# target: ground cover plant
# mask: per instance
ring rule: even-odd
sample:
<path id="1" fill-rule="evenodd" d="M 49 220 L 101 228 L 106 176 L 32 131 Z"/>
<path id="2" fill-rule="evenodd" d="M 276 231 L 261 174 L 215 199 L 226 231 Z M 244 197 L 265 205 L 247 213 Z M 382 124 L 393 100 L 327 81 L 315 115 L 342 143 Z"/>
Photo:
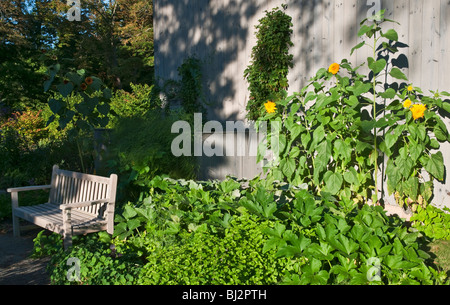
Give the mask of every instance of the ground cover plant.
<path id="1" fill-rule="evenodd" d="M 199 182 L 156 177 L 149 184 L 148 192 L 140 202 L 127 204 L 117 216 L 114 236 L 103 233 L 75 239 L 73 248 L 67 252 L 60 250 L 53 254 L 49 267 L 53 284 L 331 284 L 443 284 L 449 281 L 447 274 L 433 267 L 430 256 L 421 247 L 425 241 L 420 233 L 410 231 L 401 219 L 388 217 L 381 207 L 364 206 L 361 210 L 355 205 L 351 208 L 342 208 L 341 202 L 328 198 L 316 197 L 306 190 L 295 189 L 286 184 L 274 185 L 258 179 L 250 181 L 238 181 L 231 179 L 221 182 Z M 81 272 L 78 281 L 68 281 L 67 274 L 69 268 L 66 263 L 71 256 L 80 259 Z M 45 247 L 37 240 L 41 252 L 45 253 Z"/>

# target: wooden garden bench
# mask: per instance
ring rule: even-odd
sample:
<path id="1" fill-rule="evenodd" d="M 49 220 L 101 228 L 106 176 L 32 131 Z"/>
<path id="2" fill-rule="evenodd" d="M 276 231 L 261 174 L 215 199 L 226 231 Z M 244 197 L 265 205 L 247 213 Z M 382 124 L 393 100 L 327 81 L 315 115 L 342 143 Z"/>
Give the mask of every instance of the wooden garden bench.
<path id="1" fill-rule="evenodd" d="M 56 164 L 52 172 L 51 185 L 10 188 L 6 191 L 11 193 L 13 222 L 13 232 L 16 237 L 20 236 L 19 218 L 23 219 L 49 230 L 62 235 L 64 239 L 64 247 L 66 248 L 72 245 L 72 236 L 94 232 L 105 231 L 113 235 L 114 225 L 114 213 L 117 183 L 117 175 L 113 174 L 108 178 L 99 176 L 79 173 L 60 169 Z M 48 203 L 37 205 L 19 207 L 18 197 L 18 193 L 24 191 L 42 190 L 43 189 L 50 189 L 50 193 Z"/>

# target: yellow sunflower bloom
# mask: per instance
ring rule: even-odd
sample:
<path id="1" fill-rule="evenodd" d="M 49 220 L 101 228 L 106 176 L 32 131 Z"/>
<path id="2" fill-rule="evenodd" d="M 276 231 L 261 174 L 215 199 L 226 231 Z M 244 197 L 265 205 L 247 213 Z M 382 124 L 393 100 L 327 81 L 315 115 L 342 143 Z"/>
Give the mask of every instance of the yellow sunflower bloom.
<path id="1" fill-rule="evenodd" d="M 418 105 L 414 105 L 411 107 L 411 111 L 413 115 L 414 120 L 416 120 L 424 117 L 424 114 L 427 109 L 425 105 L 421 104 L 416 104 Z"/>
<path id="2" fill-rule="evenodd" d="M 334 75 L 335 75 L 339 72 L 340 68 L 340 65 L 336 63 L 332 63 L 334 64 L 331 64 L 328 70 L 328 71 Z"/>
<path id="3" fill-rule="evenodd" d="M 412 104 L 412 101 L 410 99 L 406 99 L 408 100 L 405 100 L 403 104 L 404 108 L 410 108 Z"/>
<path id="4" fill-rule="evenodd" d="M 264 104 L 266 110 L 269 114 L 274 113 L 275 113 L 277 108 L 276 109 L 276 104 L 270 101 L 268 101 L 268 102 Z"/>
<path id="5" fill-rule="evenodd" d="M 412 85 L 409 85 L 407 89 L 409 91 L 407 92 L 412 92 L 414 89 Z"/>

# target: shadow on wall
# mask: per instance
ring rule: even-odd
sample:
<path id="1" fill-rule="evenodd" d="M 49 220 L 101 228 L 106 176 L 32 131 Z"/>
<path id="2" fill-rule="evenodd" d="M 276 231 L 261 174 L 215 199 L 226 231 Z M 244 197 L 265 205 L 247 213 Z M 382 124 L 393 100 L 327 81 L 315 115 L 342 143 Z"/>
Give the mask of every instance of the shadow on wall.
<path id="1" fill-rule="evenodd" d="M 207 102 L 212 104 L 208 109 L 209 119 L 216 119 L 223 122 L 229 120 L 239 120 L 237 111 L 225 111 L 226 104 L 234 101 L 237 90 L 235 81 L 238 68 L 234 63 L 246 47 L 246 42 L 252 27 L 247 24 L 261 7 L 254 1 L 220 1 L 198 0 L 194 1 L 182 0 L 155 0 L 155 57 L 156 77 L 163 80 L 172 79 L 178 79 L 177 69 L 187 57 L 194 56 L 203 61 L 203 68 L 205 95 Z"/>
<path id="2" fill-rule="evenodd" d="M 252 48 L 256 45 L 255 27 L 267 11 L 284 4 L 288 5 L 287 13 L 292 17 L 294 34 L 291 40 L 295 43 L 290 52 L 294 55 L 295 66 L 289 76 L 291 91 L 295 92 L 300 90 L 317 70 L 343 58 L 348 58 L 350 49 L 358 43 L 356 35 L 359 29 L 359 22 L 366 17 L 373 4 L 368 5 L 366 0 L 329 1 L 319 0 L 306 1 L 298 0 L 224 0 L 220 1 L 202 0 L 191 1 L 185 0 L 155 0 L 154 18 L 155 26 L 155 69 L 157 79 L 161 81 L 179 78 L 177 70 L 186 58 L 193 56 L 203 60 L 203 69 L 205 96 L 209 104 L 208 119 L 224 122 L 228 120 L 236 121 L 245 119 L 246 113 L 245 109 L 248 97 L 248 85 L 243 77 L 245 68 L 250 64 Z M 358 62 L 365 61 L 367 57 L 364 53 L 360 60 L 356 57 L 349 59 Z"/>

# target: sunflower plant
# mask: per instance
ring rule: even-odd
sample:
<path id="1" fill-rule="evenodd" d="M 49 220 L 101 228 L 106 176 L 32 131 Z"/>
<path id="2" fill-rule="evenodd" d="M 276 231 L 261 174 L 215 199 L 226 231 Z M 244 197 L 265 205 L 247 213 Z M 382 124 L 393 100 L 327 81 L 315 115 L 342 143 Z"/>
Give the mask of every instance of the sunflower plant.
<path id="1" fill-rule="evenodd" d="M 112 111 L 110 105 L 110 100 L 112 97 L 112 91 L 104 85 L 100 78 L 93 76 L 89 76 L 84 69 L 62 73 L 60 64 L 56 63 L 48 67 L 48 78 L 44 83 L 44 92 L 53 91 L 53 96 L 47 101 L 52 114 L 46 125 L 57 122 L 58 130 L 68 130 L 68 137 L 76 139 L 82 169 L 84 173 L 86 170 L 82 155 L 82 147 L 87 146 L 86 138 L 81 135 L 88 133 L 90 135 L 95 128 L 105 128 L 109 122 L 109 115 Z"/>
<path id="2" fill-rule="evenodd" d="M 450 104 L 443 99 L 450 94 L 446 92 L 432 92 L 431 96 L 424 95 L 420 88 L 412 86 L 393 57 L 404 44 L 398 43 L 398 33 L 393 29 L 384 31 L 381 25 L 395 22 L 384 17 L 384 10 L 376 15 L 362 21 L 358 36 L 364 40 L 352 49 L 351 54 L 364 46 L 372 49 L 371 55 L 363 65 L 355 67 L 346 59 L 319 70 L 301 92 L 267 104 L 259 121 L 270 121 L 272 127 L 277 126 L 268 137 L 269 148 L 276 146 L 280 154 L 265 167 L 268 179 L 285 181 L 297 186 L 302 186 L 317 194 L 335 196 L 344 204 L 380 203 L 387 194 L 394 194 L 399 203 L 406 202 L 410 205 L 427 203 L 432 199 L 434 179 L 442 181 L 444 177 L 444 164 L 442 152 L 438 151 L 442 142 L 450 141 L 450 136 L 440 114 L 450 111 Z M 367 66 L 368 75 L 360 73 L 362 66 Z M 382 180 L 387 180 L 388 192 L 384 190 Z M 262 161 L 264 151 L 260 150 L 258 160 Z M 386 159 L 388 164 L 382 166 Z"/>

